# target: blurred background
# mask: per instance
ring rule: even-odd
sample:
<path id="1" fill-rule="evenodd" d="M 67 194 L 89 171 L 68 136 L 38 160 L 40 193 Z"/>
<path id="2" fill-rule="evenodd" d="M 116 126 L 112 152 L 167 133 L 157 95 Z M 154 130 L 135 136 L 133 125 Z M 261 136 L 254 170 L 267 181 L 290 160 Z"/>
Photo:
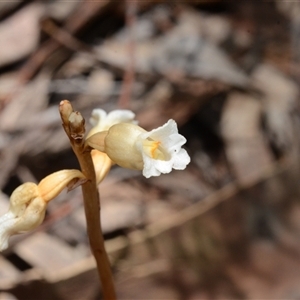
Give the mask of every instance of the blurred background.
<path id="1" fill-rule="evenodd" d="M 113 270 L 119 299 L 300 299 L 300 236 L 299 141 L 300 118 L 299 101 L 300 64 L 300 4 L 296 1 L 161 1 L 157 0 L 45 1 L 0 1 L 0 214 L 6 212 L 11 192 L 25 181 L 37 182 L 50 173 L 66 168 L 79 168 L 61 124 L 58 109 L 59 102 L 66 98 L 85 117 L 88 131 L 91 127 L 88 121 L 94 107 L 109 111 L 120 108 L 130 109 L 135 112 L 140 125 L 150 131 L 172 118 L 178 123 L 180 133 L 187 138 L 186 148 L 192 159 L 188 169 L 149 179 L 142 178 L 141 173 L 114 167 L 100 186 L 102 225 Z M 98 300 L 102 297 L 94 261 L 89 248 L 80 188 L 69 192 L 65 191 L 50 203 L 44 223 L 35 232 L 11 238 L 10 248 L 0 255 L 0 300 Z"/>

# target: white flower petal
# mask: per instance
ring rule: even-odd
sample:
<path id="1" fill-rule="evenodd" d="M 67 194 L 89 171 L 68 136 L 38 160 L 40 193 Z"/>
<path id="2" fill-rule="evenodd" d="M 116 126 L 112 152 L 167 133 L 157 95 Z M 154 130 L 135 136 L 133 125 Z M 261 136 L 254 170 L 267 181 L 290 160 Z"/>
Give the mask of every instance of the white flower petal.
<path id="1" fill-rule="evenodd" d="M 9 211 L 0 218 L 0 251 L 2 251 L 8 248 L 8 241 L 9 239 L 12 234 L 13 229 L 18 219 L 16 216 Z"/>
<path id="2" fill-rule="evenodd" d="M 178 134 L 178 131 L 176 122 L 174 120 L 170 119 L 168 122 L 161 126 L 157 128 L 152 130 L 153 131 L 148 132 L 148 136 L 146 138 L 150 137 L 151 138 L 154 140 L 161 140 L 168 139 L 169 136 L 173 134 Z"/>
<path id="3" fill-rule="evenodd" d="M 162 173 L 167 173 L 171 172 L 173 168 L 178 170 L 182 170 L 190 163 L 190 158 L 186 151 L 180 147 L 187 141 L 182 135 L 178 134 L 177 126 L 175 120 L 169 120 L 167 123 L 160 127 L 149 132 L 144 133 L 139 136 L 139 141 L 137 144 L 137 148 L 142 152 L 144 164 L 143 175 L 148 178 L 152 176 L 158 176 Z M 163 155 L 159 155 L 159 153 L 165 153 L 165 160 L 162 159 Z"/>
<path id="4" fill-rule="evenodd" d="M 101 131 L 105 131 L 107 130 L 112 126 L 119 123 L 131 123 L 135 124 L 138 122 L 134 121 L 135 115 L 132 111 L 128 110 L 114 110 L 107 114 L 103 109 L 94 109 L 91 116 L 90 121 L 91 125 L 95 126 L 99 132 Z"/>
<path id="5" fill-rule="evenodd" d="M 94 109 L 92 112 L 91 119 L 90 117 L 90 122 L 93 126 L 93 127 L 88 134 L 87 137 L 89 137 L 95 134 L 96 133 L 109 130 L 109 128 L 113 126 L 114 125 L 121 123 L 126 123 L 137 124 L 137 122 L 135 119 L 134 121 L 135 115 L 132 111 L 128 110 L 114 110 L 107 114 L 103 109 Z"/>
<path id="6" fill-rule="evenodd" d="M 173 170 L 172 169 L 173 166 L 171 161 L 162 161 L 156 160 L 154 163 L 154 165 L 158 171 L 159 170 L 161 173 L 165 174 L 169 173 Z"/>
<path id="7" fill-rule="evenodd" d="M 156 167 L 153 163 L 152 161 L 153 160 L 148 157 L 144 160 L 143 176 L 147 178 L 154 176 L 159 176 L 161 173 Z"/>
<path id="8" fill-rule="evenodd" d="M 135 124 L 138 122 L 134 121 L 135 115 L 132 111 L 128 110 L 114 110 L 107 115 L 106 121 L 106 125 L 110 127 L 111 126 L 120 123 L 131 123 Z"/>
<path id="9" fill-rule="evenodd" d="M 173 164 L 173 168 L 177 170 L 184 170 L 186 167 L 190 162 L 190 157 L 185 149 L 180 149 L 180 150 L 176 156 L 174 158 Z"/>
<path id="10" fill-rule="evenodd" d="M 16 217 L 15 214 L 14 214 L 10 211 L 8 211 L 8 212 L 4 214 L 4 215 L 0 217 L 0 227 L 1 225 L 1 224 L 6 222 L 7 221 L 15 218 Z"/>
<path id="11" fill-rule="evenodd" d="M 3 222 L 0 221 L 1 222 L 0 229 L 0 251 L 2 251 L 8 248 L 8 241 L 10 237 L 12 234 L 13 229 L 15 225 L 18 220 L 19 219 L 14 216 L 13 218 L 9 218 L 7 219 Z M 3 217 L 6 218 L 5 215 L 9 214 L 8 213 L 4 215 L 0 218 L 2 219 Z"/>
<path id="12" fill-rule="evenodd" d="M 170 119 L 167 123 L 162 126 L 151 131 L 142 137 L 146 139 L 149 138 L 156 141 L 160 141 L 161 142 L 163 147 L 168 148 L 175 147 L 179 150 L 181 146 L 186 143 L 186 140 L 182 135 L 178 134 L 178 130 L 176 122 L 174 120 Z"/>
<path id="13" fill-rule="evenodd" d="M 39 225 L 40 225 L 44 218 L 46 209 L 46 204 L 42 199 L 36 198 L 31 202 L 25 211 L 21 216 L 16 216 L 10 211 L 4 215 L 0 219 L 0 251 L 5 250 L 8 246 L 8 242 L 9 238 L 13 235 L 22 233 L 30 231 L 34 229 Z"/>
<path id="14" fill-rule="evenodd" d="M 162 142 L 164 147 L 168 148 L 173 149 L 176 151 L 175 149 L 179 150 L 183 144 L 184 145 L 186 142 L 186 141 L 185 137 L 177 133 L 178 134 L 172 134 L 169 138 Z"/>
<path id="15" fill-rule="evenodd" d="M 103 119 L 104 121 L 107 115 L 107 113 L 102 109 L 94 109 L 92 112 L 90 120 L 89 120 L 91 125 L 94 126 L 98 126 L 99 123 L 103 122 Z"/>

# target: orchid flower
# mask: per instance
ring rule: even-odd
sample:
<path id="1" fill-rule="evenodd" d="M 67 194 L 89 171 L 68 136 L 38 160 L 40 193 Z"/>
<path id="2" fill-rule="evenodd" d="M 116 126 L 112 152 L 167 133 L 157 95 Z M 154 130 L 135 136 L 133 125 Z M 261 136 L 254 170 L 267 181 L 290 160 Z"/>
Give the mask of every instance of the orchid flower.
<path id="1" fill-rule="evenodd" d="M 10 198 L 10 205 L 7 213 L 0 217 L 0 251 L 5 250 L 8 246 L 9 237 L 13 235 L 30 231 L 34 229 L 41 224 L 44 219 L 47 206 L 47 203 L 57 196 L 65 187 L 72 189 L 86 181 L 84 175 L 78 170 L 61 170 L 50 175 L 43 179 L 38 185 L 31 182 L 26 182 L 15 189 Z"/>
<path id="2" fill-rule="evenodd" d="M 94 148 L 106 153 L 110 159 L 120 166 L 131 169 L 143 170 L 143 175 L 147 178 L 171 172 L 171 169 L 184 170 L 191 160 L 185 149 L 180 148 L 186 143 L 186 139 L 178 133 L 177 125 L 174 120 L 169 120 L 166 124 L 149 132 L 134 124 L 126 123 L 121 123 L 111 126 L 108 131 L 99 133 L 87 140 L 87 143 Z"/>

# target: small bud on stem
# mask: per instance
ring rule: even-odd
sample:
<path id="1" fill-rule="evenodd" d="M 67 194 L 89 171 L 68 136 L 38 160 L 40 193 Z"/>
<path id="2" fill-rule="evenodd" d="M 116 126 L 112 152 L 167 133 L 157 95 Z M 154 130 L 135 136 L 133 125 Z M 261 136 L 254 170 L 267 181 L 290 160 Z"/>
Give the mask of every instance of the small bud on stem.
<path id="1" fill-rule="evenodd" d="M 71 137 L 76 140 L 82 140 L 84 136 L 85 132 L 85 121 L 80 112 L 75 111 L 71 113 L 68 120 L 69 122 L 69 128 Z"/>
<path id="2" fill-rule="evenodd" d="M 63 120 L 63 125 L 66 131 L 69 123 L 69 117 L 74 110 L 71 104 L 68 100 L 62 100 L 60 103 L 59 107 L 59 111 L 61 116 L 62 122 Z"/>

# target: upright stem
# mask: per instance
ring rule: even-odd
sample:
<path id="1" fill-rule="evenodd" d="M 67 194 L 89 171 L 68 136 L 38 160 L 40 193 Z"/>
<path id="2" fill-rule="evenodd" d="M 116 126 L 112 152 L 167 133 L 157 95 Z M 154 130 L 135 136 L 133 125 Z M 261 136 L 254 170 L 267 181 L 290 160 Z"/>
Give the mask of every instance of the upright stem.
<path id="1" fill-rule="evenodd" d="M 105 248 L 103 235 L 101 227 L 100 214 L 100 205 L 98 189 L 97 189 L 95 173 L 93 164 L 90 152 L 81 152 L 77 151 L 73 148 L 79 162 L 82 172 L 88 180 L 87 182 L 82 185 L 85 212 L 87 223 L 87 228 L 91 249 L 96 260 L 98 271 L 102 285 L 104 299 L 108 300 L 112 300 L 116 299 L 115 289 L 114 287 L 113 278 L 109 261 Z"/>
<path id="2" fill-rule="evenodd" d="M 60 111 L 63 122 L 63 126 L 70 140 L 74 152 L 79 162 L 81 169 L 87 180 L 82 186 L 85 212 L 87 224 L 87 231 L 89 238 L 91 249 L 96 261 L 98 273 L 102 284 L 103 298 L 106 300 L 115 300 L 116 296 L 111 269 L 107 253 L 106 253 L 100 219 L 100 201 L 96 181 L 95 172 L 90 150 L 84 148 L 84 142 L 83 135 L 85 130 L 84 127 L 84 120 L 79 112 L 70 112 L 73 110 L 71 104 L 66 99 L 60 103 Z"/>

